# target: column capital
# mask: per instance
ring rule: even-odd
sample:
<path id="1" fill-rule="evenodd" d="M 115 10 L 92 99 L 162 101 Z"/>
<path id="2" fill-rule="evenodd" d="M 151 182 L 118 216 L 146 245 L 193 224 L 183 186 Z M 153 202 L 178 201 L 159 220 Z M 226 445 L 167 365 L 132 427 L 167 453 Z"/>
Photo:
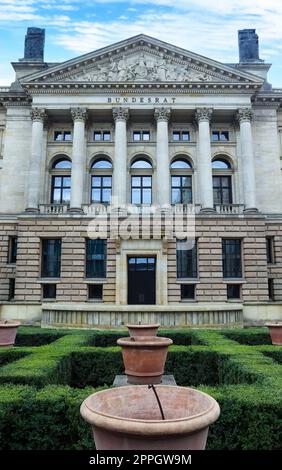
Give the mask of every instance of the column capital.
<path id="1" fill-rule="evenodd" d="M 171 109 L 162 107 L 163 108 L 155 108 L 154 115 L 154 117 L 157 122 L 160 121 L 164 121 L 169 122 L 171 115 Z"/>
<path id="2" fill-rule="evenodd" d="M 47 115 L 44 108 L 43 108 L 33 107 L 30 112 L 31 118 L 33 122 L 40 122 L 44 123 L 47 119 Z"/>
<path id="3" fill-rule="evenodd" d="M 195 119 L 198 124 L 201 121 L 208 121 L 210 122 L 212 117 L 213 111 L 213 109 L 211 108 L 204 107 L 202 108 L 197 108 L 195 111 Z"/>
<path id="4" fill-rule="evenodd" d="M 129 108 L 117 107 L 115 109 L 114 107 L 112 111 L 113 113 L 113 117 L 115 121 L 121 120 L 122 121 L 127 121 L 129 118 Z"/>
<path id="5" fill-rule="evenodd" d="M 87 119 L 87 109 L 85 108 L 75 107 L 77 108 L 71 108 L 71 115 L 74 122 L 77 121 L 85 122 Z"/>
<path id="6" fill-rule="evenodd" d="M 253 112 L 251 108 L 239 108 L 236 114 L 236 118 L 237 122 L 241 123 L 242 122 L 251 122 L 253 117 Z"/>

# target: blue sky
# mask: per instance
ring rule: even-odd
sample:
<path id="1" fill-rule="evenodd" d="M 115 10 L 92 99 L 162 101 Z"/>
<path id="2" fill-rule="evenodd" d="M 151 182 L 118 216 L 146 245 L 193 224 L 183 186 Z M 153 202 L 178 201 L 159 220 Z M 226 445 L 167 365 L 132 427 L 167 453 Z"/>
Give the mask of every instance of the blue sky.
<path id="1" fill-rule="evenodd" d="M 256 28 L 260 38 L 260 57 L 273 64 L 268 80 L 276 87 L 282 87 L 282 0 L 178 0 L 174 2 L 170 0 L 94 0 L 0 0 L 0 85 L 6 85 L 13 81 L 13 71 L 9 63 L 23 57 L 23 47 L 26 28 L 32 26 L 46 28 L 45 60 L 51 62 L 63 61 L 140 33 L 144 33 L 222 62 L 238 62 L 237 29 Z"/>

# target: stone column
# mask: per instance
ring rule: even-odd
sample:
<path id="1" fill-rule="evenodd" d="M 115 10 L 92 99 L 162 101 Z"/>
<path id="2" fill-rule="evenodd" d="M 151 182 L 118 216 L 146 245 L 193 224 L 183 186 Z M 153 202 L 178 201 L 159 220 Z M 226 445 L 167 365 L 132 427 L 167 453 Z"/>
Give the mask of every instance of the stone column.
<path id="1" fill-rule="evenodd" d="M 129 118 L 129 108 L 113 108 L 113 116 L 115 123 L 115 145 L 114 158 L 113 181 L 113 204 L 120 207 L 126 205 L 127 201 L 127 130 L 127 122 Z"/>
<path id="2" fill-rule="evenodd" d="M 243 172 L 244 199 L 245 201 L 245 212 L 257 212 L 256 203 L 256 186 L 255 177 L 254 156 L 253 143 L 252 132 L 252 128 L 251 124 L 253 113 L 251 109 L 243 108 L 239 109 L 236 116 L 240 126 L 241 155 Z"/>
<path id="3" fill-rule="evenodd" d="M 29 169 L 28 182 L 27 206 L 26 211 L 29 212 L 37 212 L 39 203 L 40 196 L 41 178 L 41 172 L 43 153 L 43 136 L 44 122 L 47 116 L 44 109 L 38 108 L 34 108 L 31 110 L 32 126 L 31 158 Z"/>
<path id="4" fill-rule="evenodd" d="M 171 189 L 170 179 L 169 148 L 168 127 L 168 123 L 170 119 L 171 114 L 171 110 L 166 108 L 156 108 L 155 111 L 155 118 L 157 122 L 157 145 L 156 149 L 157 167 L 157 186 L 158 204 L 161 206 L 169 205 L 171 202 L 171 194 L 170 187 Z"/>
<path id="5" fill-rule="evenodd" d="M 87 110 L 83 108 L 71 108 L 71 114 L 74 122 L 73 135 L 72 163 L 71 178 L 71 191 L 70 212 L 82 212 L 84 178 L 86 157 L 85 136 L 85 122 L 87 118 Z"/>
<path id="6" fill-rule="evenodd" d="M 213 110 L 209 108 L 198 108 L 195 113 L 195 117 L 198 124 L 198 172 L 197 170 L 199 185 L 199 189 L 201 208 L 201 212 L 207 212 L 214 211 L 213 198 L 212 166 L 211 157 L 211 146 L 210 123 Z"/>

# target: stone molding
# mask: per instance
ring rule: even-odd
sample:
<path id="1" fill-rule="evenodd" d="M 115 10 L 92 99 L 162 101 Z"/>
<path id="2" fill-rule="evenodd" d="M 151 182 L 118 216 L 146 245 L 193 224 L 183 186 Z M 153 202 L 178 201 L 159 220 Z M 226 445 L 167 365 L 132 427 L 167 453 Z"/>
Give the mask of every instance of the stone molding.
<path id="1" fill-rule="evenodd" d="M 34 108 L 32 108 L 30 113 L 32 121 L 35 122 L 40 122 L 44 123 L 47 119 L 47 115 L 44 108 L 40 108 L 36 107 Z"/>
<path id="2" fill-rule="evenodd" d="M 156 108 L 154 114 L 155 119 L 157 122 L 160 121 L 164 121 L 169 122 L 171 115 L 171 110 L 167 108 L 161 107 L 163 108 Z"/>
<path id="3" fill-rule="evenodd" d="M 113 117 L 115 121 L 119 120 L 123 121 L 127 121 L 129 118 L 129 108 L 117 107 L 115 108 L 113 108 Z"/>
<path id="4" fill-rule="evenodd" d="M 73 121 L 78 121 L 85 122 L 87 119 L 87 110 L 86 108 L 82 108 L 79 107 L 75 108 L 71 108 L 71 113 Z"/>

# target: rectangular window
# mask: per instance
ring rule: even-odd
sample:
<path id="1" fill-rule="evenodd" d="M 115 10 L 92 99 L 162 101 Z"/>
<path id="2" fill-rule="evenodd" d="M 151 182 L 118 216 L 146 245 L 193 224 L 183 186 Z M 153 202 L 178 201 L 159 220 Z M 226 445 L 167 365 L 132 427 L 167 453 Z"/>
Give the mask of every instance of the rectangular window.
<path id="1" fill-rule="evenodd" d="M 229 131 L 213 131 L 212 134 L 212 141 L 215 142 L 224 142 L 229 141 Z"/>
<path id="2" fill-rule="evenodd" d="M 214 176 L 212 177 L 213 181 L 213 194 L 214 204 L 232 204 L 232 192 L 231 175 L 226 175 L 228 176 Z"/>
<path id="3" fill-rule="evenodd" d="M 8 263 L 11 264 L 16 264 L 17 256 L 17 238 L 16 236 L 12 236 L 10 237 L 9 238 L 8 257 Z"/>
<path id="4" fill-rule="evenodd" d="M 43 284 L 42 287 L 42 298 L 45 299 L 56 299 L 56 284 Z"/>
<path id="5" fill-rule="evenodd" d="M 272 279 L 268 279 L 268 292 L 269 300 L 273 301 L 275 300 L 274 289 L 274 280 Z"/>
<path id="6" fill-rule="evenodd" d="M 111 200 L 112 188 L 112 176 L 92 176 L 91 180 L 92 184 L 91 189 L 91 203 L 102 204 L 110 204 Z"/>
<path id="7" fill-rule="evenodd" d="M 107 248 L 107 241 L 99 239 L 86 239 L 86 278 L 106 278 L 106 270 Z"/>
<path id="8" fill-rule="evenodd" d="M 190 132 L 185 130 L 186 131 L 173 131 L 173 141 L 177 142 L 178 141 L 182 141 L 186 142 L 190 141 Z"/>
<path id="9" fill-rule="evenodd" d="M 71 131 L 63 131 L 59 130 L 61 131 L 55 131 L 54 134 L 54 140 L 57 141 L 70 141 L 72 140 L 72 136 Z"/>
<path id="10" fill-rule="evenodd" d="M 195 298 L 195 285 L 193 284 L 182 284 L 181 287 L 181 300 L 194 300 Z"/>
<path id="11" fill-rule="evenodd" d="M 152 177 L 150 176 L 132 176 L 131 181 L 131 200 L 132 204 L 148 204 L 148 205 L 152 203 Z"/>
<path id="12" fill-rule="evenodd" d="M 241 299 L 241 285 L 239 284 L 228 284 L 227 287 L 227 299 Z"/>
<path id="13" fill-rule="evenodd" d="M 8 300 L 10 301 L 14 300 L 15 296 L 15 280 L 16 279 L 12 278 L 10 279 L 9 280 L 9 289 Z"/>
<path id="14" fill-rule="evenodd" d="M 42 239 L 42 257 L 41 276 L 44 278 L 60 278 L 61 262 L 61 239 Z"/>
<path id="15" fill-rule="evenodd" d="M 222 242 L 223 269 L 223 278 L 242 278 L 242 270 L 241 247 L 241 239 L 223 239 Z"/>
<path id="16" fill-rule="evenodd" d="M 111 135 L 110 131 L 94 131 L 94 141 L 110 141 L 111 139 Z"/>
<path id="17" fill-rule="evenodd" d="M 134 131 L 133 134 L 133 141 L 150 141 L 150 131 Z"/>
<path id="18" fill-rule="evenodd" d="M 274 237 L 266 237 L 266 241 L 267 255 L 267 262 L 268 264 L 272 264 L 275 262 L 274 257 Z"/>
<path id="19" fill-rule="evenodd" d="M 71 176 L 67 176 L 53 175 L 52 178 L 51 199 L 51 203 L 54 204 L 67 204 L 70 202 L 71 184 Z"/>
<path id="20" fill-rule="evenodd" d="M 101 284 L 89 284 L 88 287 L 88 298 L 91 300 L 102 301 L 103 297 L 103 285 Z"/>
<path id="21" fill-rule="evenodd" d="M 181 279 L 184 278 L 197 278 L 197 240 L 178 240 L 176 244 L 177 269 L 177 278 Z"/>
<path id="22" fill-rule="evenodd" d="M 172 176 L 171 179 L 172 196 L 171 197 L 172 204 L 191 204 L 192 202 L 192 176 Z"/>

